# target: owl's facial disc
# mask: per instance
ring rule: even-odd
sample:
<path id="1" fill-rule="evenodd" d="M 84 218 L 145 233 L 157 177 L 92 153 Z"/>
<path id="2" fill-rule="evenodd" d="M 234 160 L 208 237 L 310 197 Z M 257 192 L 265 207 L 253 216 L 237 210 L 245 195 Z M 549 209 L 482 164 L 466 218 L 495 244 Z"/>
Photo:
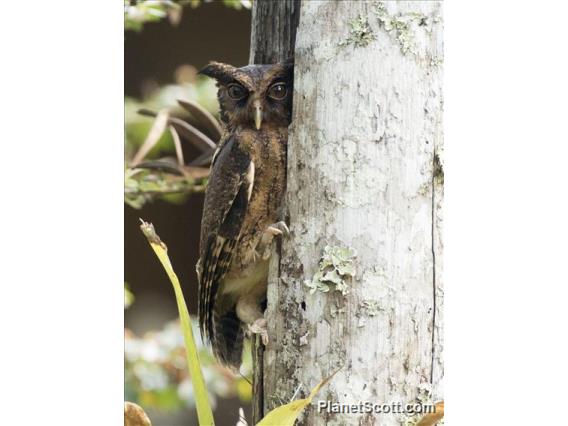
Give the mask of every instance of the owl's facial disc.
<path id="1" fill-rule="evenodd" d="M 200 73 L 216 79 L 218 88 L 218 96 L 221 112 L 221 120 L 230 129 L 235 129 L 239 127 L 260 130 L 266 127 L 287 127 L 291 120 L 293 81 L 293 71 L 292 64 L 250 65 L 239 68 L 226 64 L 211 61 Z"/>

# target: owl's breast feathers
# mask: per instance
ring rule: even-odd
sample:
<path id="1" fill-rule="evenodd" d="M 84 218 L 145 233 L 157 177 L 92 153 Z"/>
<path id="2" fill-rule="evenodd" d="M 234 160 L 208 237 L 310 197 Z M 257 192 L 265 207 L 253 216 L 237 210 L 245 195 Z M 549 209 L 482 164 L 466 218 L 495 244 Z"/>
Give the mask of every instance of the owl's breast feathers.
<path id="1" fill-rule="evenodd" d="M 260 131 L 244 129 L 225 135 L 212 165 L 208 186 L 206 191 L 200 241 L 200 260 L 198 264 L 199 292 L 199 311 L 200 327 L 202 334 L 210 339 L 215 347 L 214 319 L 212 314 L 219 315 L 219 307 L 215 307 L 217 295 L 223 292 L 224 279 L 228 272 L 231 277 L 239 277 L 256 262 L 255 248 L 265 228 L 277 220 L 279 207 L 285 187 L 287 130 L 280 128 L 267 128 Z M 226 311 L 235 307 L 225 306 L 221 309 Z"/>

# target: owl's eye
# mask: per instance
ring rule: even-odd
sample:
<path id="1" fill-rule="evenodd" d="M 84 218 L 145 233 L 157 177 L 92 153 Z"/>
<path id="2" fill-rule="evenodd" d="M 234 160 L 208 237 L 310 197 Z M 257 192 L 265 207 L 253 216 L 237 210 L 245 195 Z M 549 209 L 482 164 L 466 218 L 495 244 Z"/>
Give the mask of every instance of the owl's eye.
<path id="1" fill-rule="evenodd" d="M 235 100 L 240 100 L 244 98 L 247 94 L 247 90 L 242 86 L 238 84 L 230 84 L 228 88 L 228 93 L 231 98 Z"/>
<path id="2" fill-rule="evenodd" d="M 285 83 L 277 83 L 270 87 L 270 88 L 268 92 L 268 96 L 272 98 L 278 100 L 283 100 L 287 93 L 287 89 Z"/>

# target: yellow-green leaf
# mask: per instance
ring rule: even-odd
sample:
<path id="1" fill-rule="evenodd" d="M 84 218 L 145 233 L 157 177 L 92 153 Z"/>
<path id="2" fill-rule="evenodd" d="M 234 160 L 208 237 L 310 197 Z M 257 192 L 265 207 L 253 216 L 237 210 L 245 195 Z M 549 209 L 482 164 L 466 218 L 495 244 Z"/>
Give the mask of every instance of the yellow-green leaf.
<path id="1" fill-rule="evenodd" d="M 330 381 L 333 376 L 338 372 L 336 371 L 329 377 L 323 380 L 313 389 L 308 397 L 304 399 L 297 400 L 276 408 L 267 414 L 256 426 L 293 426 L 296 420 L 306 406 L 310 404 L 312 400 L 322 387 Z"/>
<path id="2" fill-rule="evenodd" d="M 187 363 L 194 390 L 197 412 L 200 426 L 207 426 L 214 425 L 214 420 L 203 375 L 200 367 L 200 363 L 196 346 L 192 331 L 190 319 L 188 311 L 178 278 L 174 271 L 167 253 L 167 247 L 160 239 L 151 223 L 147 223 L 141 220 L 141 229 L 164 268 L 173 286 L 176 298 L 185 343 L 186 351 Z"/>

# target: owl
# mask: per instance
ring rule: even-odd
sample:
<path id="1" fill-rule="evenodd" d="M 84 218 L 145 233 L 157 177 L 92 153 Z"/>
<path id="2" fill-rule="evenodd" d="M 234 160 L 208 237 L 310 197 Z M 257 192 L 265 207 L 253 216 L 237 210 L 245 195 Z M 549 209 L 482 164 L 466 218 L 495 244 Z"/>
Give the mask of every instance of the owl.
<path id="1" fill-rule="evenodd" d="M 241 365 L 244 335 L 259 334 L 266 346 L 268 339 L 262 306 L 266 298 L 268 267 L 272 241 L 275 237 L 288 234 L 288 229 L 279 214 L 286 183 L 286 169 L 288 126 L 291 119 L 293 83 L 292 64 L 252 65 L 238 68 L 225 64 L 212 62 L 199 72 L 216 80 L 224 130 L 211 164 L 210 176 L 206 190 L 200 237 L 200 258 L 196 266 L 199 283 L 199 298 L 198 303 L 200 330 L 203 338 L 210 341 L 216 358 L 222 363 L 236 370 Z"/>

